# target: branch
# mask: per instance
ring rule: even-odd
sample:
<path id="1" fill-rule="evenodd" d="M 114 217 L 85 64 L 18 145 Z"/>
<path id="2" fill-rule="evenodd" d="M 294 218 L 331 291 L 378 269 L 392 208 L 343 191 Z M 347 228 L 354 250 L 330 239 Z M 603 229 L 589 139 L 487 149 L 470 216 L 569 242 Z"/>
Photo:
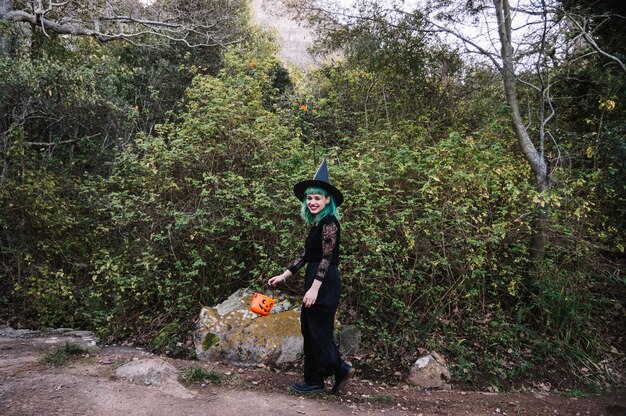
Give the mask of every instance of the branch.
<path id="1" fill-rule="evenodd" d="M 470 39 L 462 35 L 456 31 L 446 28 L 435 23 L 431 21 L 430 23 L 433 27 L 437 28 L 437 32 L 441 32 L 449 34 L 455 37 L 460 40 L 465 44 L 473 47 L 481 54 L 491 60 L 495 67 L 500 71 L 502 70 L 502 67 L 498 61 L 494 56 L 494 54 L 488 51 Z"/>
<path id="2" fill-rule="evenodd" d="M 45 32 L 47 30 L 58 34 L 93 37 L 102 43 L 118 40 L 124 40 L 133 43 L 131 39 L 147 35 L 154 35 L 184 44 L 188 47 L 201 47 L 224 46 L 239 42 L 237 39 L 228 41 L 214 37 L 209 33 L 196 30 L 198 28 L 210 29 L 210 26 L 186 26 L 181 24 L 137 19 L 129 16 L 119 16 L 102 19 L 121 23 L 136 24 L 147 28 L 148 30 L 126 33 L 122 32 L 116 33 L 108 33 L 71 23 L 61 23 L 45 18 L 43 13 L 32 14 L 19 10 L 13 10 L 0 16 L 0 20 L 28 23 L 41 28 Z M 190 42 L 187 38 L 188 33 L 194 33 L 208 40 L 204 42 Z M 174 36 L 166 32 L 181 34 L 181 36 Z"/>
<path id="3" fill-rule="evenodd" d="M 49 147 L 58 145 L 62 144 L 66 144 L 75 142 L 96 137 L 100 135 L 100 133 L 98 133 L 93 135 L 89 136 L 72 139 L 56 142 L 26 142 L 22 143 L 25 145 L 38 146 L 47 146 Z"/>
<path id="4" fill-rule="evenodd" d="M 147 26 L 151 26 L 169 28 L 180 28 L 182 25 L 175 23 L 170 23 L 162 21 L 156 21 L 137 19 L 130 16 L 114 16 L 112 17 L 101 17 L 102 20 L 115 21 L 122 23 L 135 23 Z"/>
<path id="5" fill-rule="evenodd" d="M 589 32 L 570 14 L 563 10 L 564 15 L 577 27 L 581 34 L 583 38 L 596 52 L 605 57 L 617 63 L 621 67 L 624 72 L 626 72 L 626 64 L 617 57 L 601 49 L 599 46 L 591 36 Z"/>

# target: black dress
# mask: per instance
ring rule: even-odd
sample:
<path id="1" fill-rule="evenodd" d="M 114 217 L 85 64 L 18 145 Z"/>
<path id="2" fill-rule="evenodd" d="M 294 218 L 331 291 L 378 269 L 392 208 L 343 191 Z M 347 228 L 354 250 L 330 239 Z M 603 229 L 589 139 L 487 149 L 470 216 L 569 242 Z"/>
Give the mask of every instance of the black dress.
<path id="1" fill-rule="evenodd" d="M 301 310 L 301 329 L 304 340 L 304 380 L 307 384 L 316 385 L 323 384 L 324 378 L 333 374 L 339 369 L 342 363 L 341 355 L 333 338 L 335 315 L 340 299 L 341 281 L 338 268 L 339 257 L 340 227 L 338 220 L 333 215 L 327 215 L 317 225 L 311 228 L 305 243 L 305 248 L 301 255 L 296 259 L 288 269 L 294 274 L 306 264 L 306 271 L 304 291 L 308 291 L 312 285 L 314 280 L 322 281 L 315 304 L 308 308 L 303 306 Z"/>

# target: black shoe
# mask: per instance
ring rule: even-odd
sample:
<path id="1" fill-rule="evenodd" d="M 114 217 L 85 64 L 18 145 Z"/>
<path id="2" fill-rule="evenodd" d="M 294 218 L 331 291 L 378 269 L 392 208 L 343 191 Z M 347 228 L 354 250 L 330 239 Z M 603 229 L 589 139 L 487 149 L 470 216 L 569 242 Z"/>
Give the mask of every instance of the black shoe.
<path id="1" fill-rule="evenodd" d="M 290 386 L 290 391 L 295 394 L 312 394 L 324 392 L 324 384 L 310 384 L 306 383 L 297 383 Z"/>
<path id="2" fill-rule="evenodd" d="M 348 364 L 343 362 L 337 371 L 335 375 L 335 383 L 332 389 L 332 394 L 338 394 L 340 390 L 355 373 L 355 369 Z"/>

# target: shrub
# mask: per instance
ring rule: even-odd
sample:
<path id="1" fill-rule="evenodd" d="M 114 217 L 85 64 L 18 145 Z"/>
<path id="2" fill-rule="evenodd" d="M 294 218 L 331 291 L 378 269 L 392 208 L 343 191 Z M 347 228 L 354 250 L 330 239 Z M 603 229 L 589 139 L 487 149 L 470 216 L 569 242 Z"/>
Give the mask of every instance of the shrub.
<path id="1" fill-rule="evenodd" d="M 77 344 L 71 343 L 66 342 L 64 346 L 56 348 L 55 349 L 44 354 L 44 362 L 45 362 L 54 366 L 61 366 L 65 364 L 73 357 L 83 354 L 87 352 L 87 350 Z"/>
<path id="2" fill-rule="evenodd" d="M 200 383 L 210 383 L 218 385 L 221 384 L 221 379 L 219 373 L 213 370 L 207 370 L 201 367 L 190 367 L 192 368 L 187 368 L 182 372 L 181 377 L 182 382 L 187 384 Z"/>

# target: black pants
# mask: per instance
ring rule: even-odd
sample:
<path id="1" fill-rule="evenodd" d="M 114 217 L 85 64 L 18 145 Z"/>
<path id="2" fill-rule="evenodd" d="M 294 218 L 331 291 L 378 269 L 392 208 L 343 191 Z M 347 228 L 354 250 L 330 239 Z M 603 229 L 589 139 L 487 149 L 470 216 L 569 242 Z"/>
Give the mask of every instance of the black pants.
<path id="1" fill-rule="evenodd" d="M 303 306 L 301 312 L 301 329 L 304 340 L 304 381 L 308 384 L 323 384 L 325 378 L 336 373 L 342 362 L 341 355 L 333 338 L 335 314 L 337 309 L 337 305 L 314 305 L 308 308 Z"/>

